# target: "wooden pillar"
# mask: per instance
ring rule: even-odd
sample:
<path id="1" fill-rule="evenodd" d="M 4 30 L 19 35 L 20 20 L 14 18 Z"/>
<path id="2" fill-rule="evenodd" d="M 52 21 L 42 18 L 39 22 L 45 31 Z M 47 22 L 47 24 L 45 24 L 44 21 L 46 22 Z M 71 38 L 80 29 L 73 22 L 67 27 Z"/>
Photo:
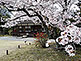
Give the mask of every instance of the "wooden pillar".
<path id="1" fill-rule="evenodd" d="M 6 55 L 8 55 L 9 54 L 7 49 L 6 51 Z"/>
<path id="2" fill-rule="evenodd" d="M 18 46 L 19 50 L 21 48 L 19 44 Z"/>

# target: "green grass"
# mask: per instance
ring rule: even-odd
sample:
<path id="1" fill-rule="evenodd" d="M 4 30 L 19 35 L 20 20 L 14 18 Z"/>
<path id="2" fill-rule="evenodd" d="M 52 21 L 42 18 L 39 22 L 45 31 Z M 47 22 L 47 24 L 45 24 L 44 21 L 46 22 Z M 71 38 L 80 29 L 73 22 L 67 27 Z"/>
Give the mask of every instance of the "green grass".
<path id="1" fill-rule="evenodd" d="M 10 35 L 0 35 L 0 37 L 7 36 L 12 36 Z"/>
<path id="2" fill-rule="evenodd" d="M 64 51 L 59 51 L 55 49 L 51 48 L 45 48 L 35 47 L 35 45 L 26 45 L 24 46 L 20 49 L 18 49 L 12 52 L 8 55 L 6 55 L 0 58 L 0 61 L 81 61 L 81 49 L 77 50 L 77 52 L 76 56 L 72 57 L 70 57 L 66 54 L 65 53 Z"/>

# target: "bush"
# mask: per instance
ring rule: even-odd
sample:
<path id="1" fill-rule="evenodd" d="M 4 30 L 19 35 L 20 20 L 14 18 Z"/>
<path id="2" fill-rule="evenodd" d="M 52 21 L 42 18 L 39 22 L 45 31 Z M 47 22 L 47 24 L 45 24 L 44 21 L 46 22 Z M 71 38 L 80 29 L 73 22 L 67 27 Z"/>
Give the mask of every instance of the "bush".
<path id="1" fill-rule="evenodd" d="M 42 32 L 38 33 L 38 31 L 35 35 L 35 39 L 36 38 L 38 39 L 34 42 L 36 42 L 36 45 L 42 46 L 44 49 L 46 47 L 45 44 L 48 39 L 48 35 L 45 33 Z"/>

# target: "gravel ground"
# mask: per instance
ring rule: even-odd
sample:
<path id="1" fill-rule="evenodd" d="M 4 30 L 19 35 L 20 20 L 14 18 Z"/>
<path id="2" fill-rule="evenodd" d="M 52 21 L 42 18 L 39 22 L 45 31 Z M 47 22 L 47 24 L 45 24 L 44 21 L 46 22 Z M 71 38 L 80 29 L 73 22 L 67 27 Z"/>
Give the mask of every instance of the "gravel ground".
<path id="1" fill-rule="evenodd" d="M 9 53 L 14 50 L 18 48 L 16 47 L 19 45 L 25 45 L 24 41 L 28 41 L 27 42 L 26 44 L 31 43 L 36 39 L 30 37 L 28 38 L 15 37 L 9 36 L 5 37 L 4 35 L 4 37 L 0 37 L 0 57 L 4 55 L 5 55 L 5 51 L 8 50 L 9 50 Z"/>

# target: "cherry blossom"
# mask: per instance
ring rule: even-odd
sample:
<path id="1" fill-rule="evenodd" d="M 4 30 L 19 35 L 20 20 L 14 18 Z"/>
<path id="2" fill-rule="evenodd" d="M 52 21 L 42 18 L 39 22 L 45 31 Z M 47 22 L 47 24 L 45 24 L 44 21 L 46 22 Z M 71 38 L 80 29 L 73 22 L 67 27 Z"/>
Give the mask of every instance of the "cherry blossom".
<path id="1" fill-rule="evenodd" d="M 46 25 L 47 26 L 51 25 L 52 27 L 56 27 L 60 29 L 62 31 L 61 33 L 61 37 L 60 35 L 57 39 L 56 37 L 56 42 L 60 45 L 65 46 L 65 50 L 70 56 L 74 56 L 75 55 L 74 51 L 75 51 L 73 46 L 71 45 L 69 45 L 69 43 L 73 43 L 81 45 L 80 42 L 81 42 L 80 37 L 81 39 L 81 28 L 77 27 L 76 24 L 81 23 L 80 10 L 80 1 L 78 0 L 12 0 L 14 1 L 10 0 L 0 0 L 1 4 L 0 6 L 3 8 L 4 7 L 5 7 L 7 11 L 6 13 L 9 13 L 11 17 L 12 18 L 8 18 L 5 20 L 3 20 L 7 22 L 3 25 L 0 26 L 5 27 L 7 28 L 15 26 L 21 22 L 24 22 L 26 19 L 26 21 L 30 20 L 34 22 L 35 24 L 42 23 Z M 49 47 L 49 43 L 51 43 L 51 41 L 47 42 L 49 41 L 46 42 L 46 47 Z M 4 13 L 4 12 L 2 14 L 6 15 Z M 42 20 L 40 19 L 41 17 L 42 19 Z M 3 21 L 2 18 L 1 21 Z M 13 18 L 18 18 L 16 19 Z M 3 3 L 4 1 L 4 5 Z M 11 12 L 8 12 L 9 11 Z"/>
<path id="2" fill-rule="evenodd" d="M 65 48 L 65 50 L 69 55 L 70 56 L 75 56 L 75 51 L 72 45 L 67 45 Z"/>

